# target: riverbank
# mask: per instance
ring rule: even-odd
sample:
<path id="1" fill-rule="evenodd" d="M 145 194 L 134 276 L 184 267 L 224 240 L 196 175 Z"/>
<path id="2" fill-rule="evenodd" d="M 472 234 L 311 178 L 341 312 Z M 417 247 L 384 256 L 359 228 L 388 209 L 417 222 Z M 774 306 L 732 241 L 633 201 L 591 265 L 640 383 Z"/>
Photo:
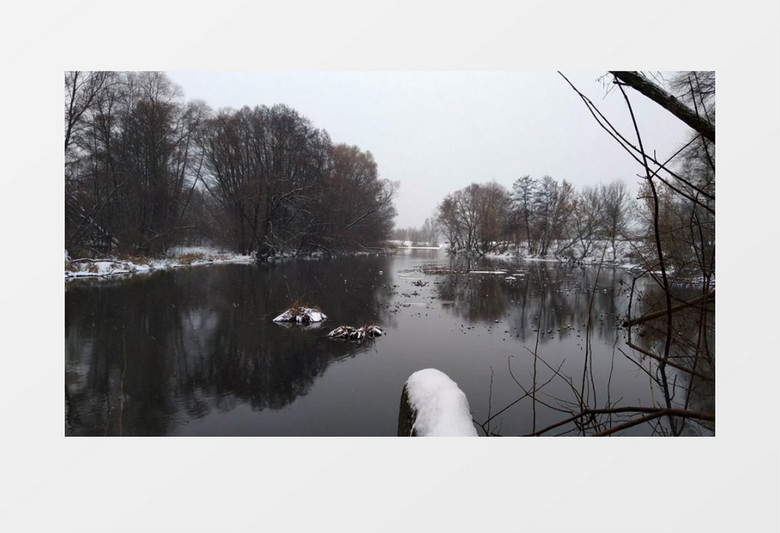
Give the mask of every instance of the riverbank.
<path id="1" fill-rule="evenodd" d="M 88 278 L 106 278 L 127 275 L 150 273 L 154 271 L 176 268 L 193 267 L 208 265 L 232 263 L 251 263 L 255 261 L 254 256 L 237 254 L 218 249 L 206 247 L 176 247 L 169 252 L 165 258 L 153 258 L 139 257 L 71 258 L 65 251 L 65 281 Z"/>
<path id="2" fill-rule="evenodd" d="M 150 273 L 156 271 L 169 269 L 233 263 L 252 263 L 258 260 L 254 255 L 245 255 L 205 246 L 174 248 L 163 258 L 109 256 L 101 258 L 73 258 L 65 251 L 64 281 L 89 278 L 96 279 Z M 522 257 L 514 253 L 492 254 L 485 254 L 485 258 L 505 262 L 510 262 L 519 258 L 531 261 L 563 262 L 560 258 L 550 257 Z M 396 245 L 389 248 L 390 253 L 408 250 L 440 250 L 445 248 L 438 246 L 413 246 L 408 244 Z M 280 254 L 267 260 L 275 260 L 299 257 L 294 254 Z M 636 265 L 625 264 L 620 266 L 630 268 Z M 359 251 L 355 255 L 362 255 Z"/>
<path id="3" fill-rule="evenodd" d="M 65 250 L 65 282 L 80 279 L 101 279 L 149 273 L 169 269 L 233 263 L 242 263 L 249 264 L 258 260 L 255 255 L 244 255 L 208 246 L 179 246 L 171 249 L 164 258 L 133 257 L 71 258 Z M 593 248 L 590 253 L 576 260 L 553 254 L 541 257 L 530 254 L 524 246 L 501 253 L 496 252 L 484 254 L 484 258 L 494 262 L 511 264 L 515 261 L 565 263 L 586 266 L 608 266 L 622 269 L 637 274 L 643 272 L 632 244 L 626 240 L 617 243 L 613 261 L 612 248 L 605 243 Z M 407 250 L 438 250 L 449 251 L 446 246 L 415 246 L 410 243 L 388 242 L 389 246 L 383 253 L 395 253 Z M 674 277 L 673 284 L 695 285 L 701 283 L 701 278 Z M 264 260 L 273 261 L 303 257 L 292 253 L 285 253 L 270 257 Z M 346 255 L 367 255 L 372 252 L 352 252 Z M 325 255 L 319 252 L 305 256 L 309 258 Z M 714 277 L 710 283 L 714 286 Z"/>
<path id="4" fill-rule="evenodd" d="M 394 253 L 399 249 L 393 248 L 334 253 L 316 252 L 301 254 L 285 252 L 261 258 L 254 254 L 244 255 L 217 248 L 205 246 L 181 247 L 171 248 L 164 258 L 106 256 L 102 258 L 72 258 L 65 250 L 65 281 L 89 278 L 97 279 L 142 274 L 169 269 L 233 263 L 246 264 L 257 262 L 273 262 L 294 259 L 317 259 L 325 256 L 344 255 L 355 256 Z"/>

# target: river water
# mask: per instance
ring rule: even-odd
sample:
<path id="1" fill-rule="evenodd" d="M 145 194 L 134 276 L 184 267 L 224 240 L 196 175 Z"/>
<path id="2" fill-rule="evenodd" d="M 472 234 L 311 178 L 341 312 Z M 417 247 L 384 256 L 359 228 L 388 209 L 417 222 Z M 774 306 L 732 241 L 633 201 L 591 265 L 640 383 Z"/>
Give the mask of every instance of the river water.
<path id="1" fill-rule="evenodd" d="M 402 385 L 414 371 L 433 367 L 445 372 L 466 394 L 479 434 L 525 435 L 562 421 L 581 406 L 649 406 L 659 403 L 660 391 L 651 382 L 642 362 L 625 345 L 625 330 L 618 325 L 626 313 L 631 275 L 619 269 L 575 266 L 540 262 L 518 262 L 511 265 L 461 260 L 455 262 L 439 250 L 405 250 L 398 254 L 282 261 L 271 264 L 232 264 L 187 268 L 95 281 L 72 281 L 65 286 L 65 435 L 170 435 L 383 436 L 396 435 Z M 318 327 L 281 325 L 271 320 L 294 301 L 318 307 L 329 317 Z M 342 324 L 356 326 L 375 322 L 387 335 L 362 343 L 328 339 L 327 332 Z M 654 429 L 648 423 L 625 430 L 623 435 L 651 435 Z M 544 434 L 584 434 L 573 424 L 566 424 Z M 699 398 L 702 404 L 713 403 L 714 391 L 705 389 Z"/>

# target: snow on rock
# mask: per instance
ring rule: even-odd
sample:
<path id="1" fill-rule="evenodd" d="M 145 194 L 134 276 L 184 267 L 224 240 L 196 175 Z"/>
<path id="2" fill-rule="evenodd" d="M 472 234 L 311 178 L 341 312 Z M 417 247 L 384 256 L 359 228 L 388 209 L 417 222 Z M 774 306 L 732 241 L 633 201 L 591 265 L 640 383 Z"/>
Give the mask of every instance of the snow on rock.
<path id="1" fill-rule="evenodd" d="M 477 436 L 466 395 L 446 374 L 436 369 L 430 368 L 414 372 L 408 379 L 404 387 L 404 397 L 406 401 L 402 399 L 401 412 L 399 419 L 399 434 L 418 436 Z M 405 427 L 404 418 L 412 418 L 410 431 Z M 403 413 L 407 403 L 412 413 Z"/>
<path id="2" fill-rule="evenodd" d="M 292 307 L 273 319 L 274 322 L 293 322 L 306 324 L 320 322 L 328 317 L 319 310 L 302 306 L 296 306 Z"/>
<path id="3" fill-rule="evenodd" d="M 358 328 L 343 325 L 336 328 L 329 333 L 328 337 L 335 339 L 343 339 L 360 341 L 367 337 L 370 338 L 385 335 L 385 332 L 377 326 L 373 325 L 365 325 Z"/>

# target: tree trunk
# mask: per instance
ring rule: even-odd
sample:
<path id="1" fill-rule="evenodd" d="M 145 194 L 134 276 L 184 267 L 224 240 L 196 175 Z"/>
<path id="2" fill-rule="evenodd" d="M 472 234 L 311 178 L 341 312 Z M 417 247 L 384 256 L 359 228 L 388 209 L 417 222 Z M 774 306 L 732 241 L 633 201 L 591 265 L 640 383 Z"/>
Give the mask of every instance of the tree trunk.
<path id="1" fill-rule="evenodd" d="M 644 78 L 636 72 L 610 71 L 617 79 L 654 101 L 669 111 L 686 124 L 701 134 L 708 140 L 715 143 L 715 128 L 713 124 L 704 118 L 699 116 L 692 110 L 673 96 Z"/>

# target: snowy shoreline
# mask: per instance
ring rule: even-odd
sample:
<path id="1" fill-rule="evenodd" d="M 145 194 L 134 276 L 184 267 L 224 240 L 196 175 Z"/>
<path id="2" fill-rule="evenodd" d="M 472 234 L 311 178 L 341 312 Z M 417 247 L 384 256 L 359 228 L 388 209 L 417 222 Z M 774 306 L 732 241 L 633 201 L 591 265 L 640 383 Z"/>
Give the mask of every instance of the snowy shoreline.
<path id="1" fill-rule="evenodd" d="M 166 258 L 145 258 L 121 259 L 116 257 L 98 258 L 71 258 L 65 250 L 65 282 L 81 279 L 104 279 L 143 274 L 172 269 L 224 264 L 252 264 L 258 260 L 254 255 L 243 255 L 211 247 L 199 246 L 195 247 L 177 247 L 171 250 Z M 591 255 L 577 261 L 572 261 L 558 257 L 540 257 L 519 255 L 515 252 L 495 253 L 486 253 L 484 259 L 510 264 L 517 261 L 530 262 L 543 262 L 593 267 L 603 266 L 622 269 L 631 272 L 640 273 L 642 269 L 640 265 L 629 260 L 624 247 L 619 247 L 615 262 Z M 436 250 L 449 251 L 446 247 L 399 246 L 388 251 L 392 253 L 408 250 Z M 301 256 L 293 254 L 280 254 L 269 259 L 274 260 L 294 258 L 315 258 L 323 255 L 316 253 L 309 256 Z M 701 281 L 694 279 L 676 280 L 685 284 L 695 284 Z M 714 287 L 714 278 L 711 282 Z"/>
<path id="2" fill-rule="evenodd" d="M 142 258 L 135 261 L 111 257 L 102 259 L 86 258 L 70 258 L 66 250 L 65 255 L 65 282 L 77 279 L 99 279 L 125 275 L 146 274 L 162 270 L 220 264 L 241 263 L 252 263 L 256 259 L 252 256 L 232 253 L 212 248 L 202 247 L 180 247 L 173 250 L 168 257 L 158 259 L 150 258 Z"/>
<path id="3" fill-rule="evenodd" d="M 293 259 L 312 260 L 326 256 L 325 252 L 314 252 L 306 254 L 286 253 L 278 253 L 262 259 L 253 254 L 245 255 L 206 246 L 176 247 L 170 250 L 165 258 L 144 258 L 121 259 L 113 256 L 104 258 L 71 258 L 65 249 L 65 282 L 80 279 L 101 279 L 142 274 L 172 269 L 225 264 L 251 264 L 260 261 L 272 262 Z M 386 251 L 361 251 L 330 255 L 350 255 L 355 256 L 382 253 L 394 253 Z"/>

